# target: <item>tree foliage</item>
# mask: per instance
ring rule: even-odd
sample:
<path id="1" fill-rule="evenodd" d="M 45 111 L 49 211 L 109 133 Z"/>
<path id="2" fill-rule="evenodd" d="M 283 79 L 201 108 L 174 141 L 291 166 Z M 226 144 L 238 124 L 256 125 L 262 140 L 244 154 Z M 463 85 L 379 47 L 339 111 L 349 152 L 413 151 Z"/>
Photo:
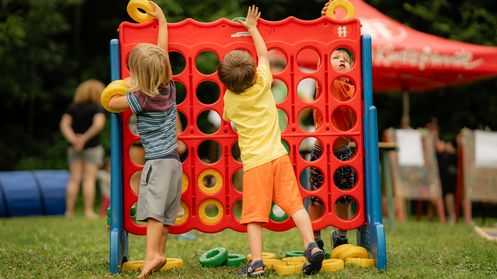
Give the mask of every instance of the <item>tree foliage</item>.
<path id="1" fill-rule="evenodd" d="M 374 0 L 369 3 L 385 14 L 417 30 L 454 40 L 490 46 L 497 46 L 497 19 L 495 15 L 497 11 L 497 2 L 490 0 L 475 1 L 463 0 L 428 0 L 416 1 Z M 411 127 L 422 127 L 433 117 L 437 118 L 441 127 L 442 138 L 452 139 L 462 127 L 497 130 L 497 93 L 497 82 L 495 78 L 490 80 L 463 86 L 450 87 L 421 94 L 411 95 Z M 401 100 L 399 95 L 375 95 L 375 101 L 379 109 L 381 128 L 399 125 L 401 113 Z"/>
<path id="2" fill-rule="evenodd" d="M 109 40 L 118 36 L 117 29 L 121 21 L 131 21 L 126 12 L 127 0 L 111 1 L 83 0 L 0 0 L 0 86 L 3 98 L 0 104 L 1 127 L 0 148 L 0 169 L 65 168 L 65 143 L 58 129 L 59 120 L 72 98 L 75 89 L 80 81 L 90 78 L 97 78 L 105 83 L 109 82 Z M 418 30 L 456 40 L 486 45 L 497 46 L 497 17 L 497 2 L 490 0 L 473 1 L 465 0 L 424 0 L 418 1 L 374 0 L 368 2 L 387 15 Z M 497 103 L 496 98 L 497 84 L 496 79 L 463 87 L 448 88 L 433 92 L 412 96 L 411 114 L 414 126 L 422 126 L 429 117 L 438 116 L 444 133 L 451 135 L 464 126 L 475 128 L 482 124 L 497 130 Z M 287 0 L 260 1 L 238 0 L 156 0 L 164 9 L 169 21 L 177 22 L 189 17 L 206 23 L 222 17 L 231 18 L 245 15 L 247 6 L 252 3 L 260 6 L 264 20 L 280 20 L 292 15 L 305 20 L 319 17 L 324 0 L 295 1 Z M 375 101 L 379 111 L 381 127 L 397 126 L 401 113 L 401 100 L 399 95 L 376 95 Z M 108 136 L 107 131 L 104 136 L 104 143 L 108 149 Z"/>

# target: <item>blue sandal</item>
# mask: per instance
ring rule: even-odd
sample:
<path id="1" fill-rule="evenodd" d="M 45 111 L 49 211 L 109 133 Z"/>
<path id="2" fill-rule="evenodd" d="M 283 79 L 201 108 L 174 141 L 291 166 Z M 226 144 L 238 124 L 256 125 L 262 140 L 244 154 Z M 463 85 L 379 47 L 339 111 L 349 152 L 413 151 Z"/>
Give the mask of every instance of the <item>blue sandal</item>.
<path id="1" fill-rule="evenodd" d="M 320 248 L 318 252 L 312 253 L 313 248 L 319 248 L 316 242 L 311 242 L 307 247 L 304 253 L 304 255 L 309 263 L 304 264 L 302 270 L 305 275 L 312 275 L 316 274 L 320 271 L 322 267 L 322 263 L 325 257 L 325 254 Z"/>

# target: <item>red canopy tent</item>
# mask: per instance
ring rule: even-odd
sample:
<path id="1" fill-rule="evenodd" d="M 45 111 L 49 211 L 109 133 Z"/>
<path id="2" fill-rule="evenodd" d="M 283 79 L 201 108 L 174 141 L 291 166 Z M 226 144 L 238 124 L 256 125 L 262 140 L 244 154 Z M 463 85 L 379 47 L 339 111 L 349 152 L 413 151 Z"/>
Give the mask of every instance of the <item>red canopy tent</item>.
<path id="1" fill-rule="evenodd" d="M 421 92 L 451 85 L 462 84 L 497 76 L 497 47 L 490 47 L 460 42 L 439 37 L 418 31 L 404 25 L 386 16 L 361 0 L 348 0 L 355 6 L 356 16 L 362 22 L 362 32 L 372 35 L 373 57 L 373 91 L 378 92 Z"/>

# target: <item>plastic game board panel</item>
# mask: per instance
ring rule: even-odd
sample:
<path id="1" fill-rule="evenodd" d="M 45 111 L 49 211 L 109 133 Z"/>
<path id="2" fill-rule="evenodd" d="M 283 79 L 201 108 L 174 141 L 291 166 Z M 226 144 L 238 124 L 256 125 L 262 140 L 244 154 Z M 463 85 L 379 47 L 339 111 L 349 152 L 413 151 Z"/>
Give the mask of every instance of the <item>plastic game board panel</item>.
<path id="1" fill-rule="evenodd" d="M 337 23 L 324 17 L 311 21 L 304 21 L 292 18 L 276 22 L 260 21 L 259 28 L 263 36 L 267 41 L 268 49 L 279 49 L 287 60 L 287 66 L 282 72 L 274 75 L 286 84 L 288 92 L 286 100 L 277 106 L 287 114 L 289 121 L 288 126 L 281 136 L 290 146 L 290 156 L 297 171 L 303 170 L 310 163 L 301 160 L 298 155 L 299 141 L 307 137 L 325 137 L 330 140 L 339 135 L 353 137 L 358 147 L 354 158 L 348 162 L 341 162 L 335 159 L 332 153 L 318 163 L 322 168 L 327 186 L 311 194 L 317 195 L 329 205 L 339 191 L 333 189 L 333 170 L 340 165 L 352 165 L 358 172 L 358 182 L 356 187 L 346 193 L 356 198 L 359 210 L 353 219 L 344 221 L 337 218 L 329 206 L 321 219 L 312 222 L 316 229 L 332 225 L 342 228 L 358 227 L 364 223 L 363 199 L 359 196 L 364 195 L 363 181 L 359 173 L 363 173 L 362 158 L 362 138 L 360 132 L 362 128 L 362 105 L 360 81 L 361 80 L 359 47 L 360 25 L 357 20 Z M 171 232 L 177 233 L 195 229 L 207 232 L 213 232 L 229 228 L 239 231 L 245 231 L 245 226 L 240 225 L 231 213 L 233 204 L 241 197 L 241 193 L 235 190 L 232 184 L 232 174 L 243 166 L 232 157 L 231 148 L 237 138 L 229 123 L 223 121 L 218 131 L 213 134 L 203 134 L 197 127 L 196 118 L 205 109 L 215 110 L 221 117 L 223 106 L 221 98 L 225 89 L 220 83 L 216 73 L 204 74 L 197 70 L 195 60 L 199 53 L 209 50 L 216 54 L 219 60 L 228 52 L 234 49 L 245 49 L 255 56 L 255 51 L 250 37 L 244 36 L 244 29 L 240 24 L 224 19 L 209 23 L 200 23 L 189 19 L 178 23 L 169 24 L 169 50 L 180 53 L 185 59 L 185 69 L 174 76 L 175 81 L 181 82 L 186 92 L 186 99 L 177 107 L 187 120 L 185 130 L 177 137 L 188 147 L 188 157 L 183 163 L 184 172 L 189 181 L 189 187 L 182 195 L 182 200 L 189 208 L 190 213 L 187 221 L 181 225 L 171 227 Z M 354 53 L 355 61 L 351 71 L 347 75 L 357 87 L 355 97 L 343 104 L 328 97 L 330 82 L 339 75 L 330 70 L 329 59 L 332 49 L 343 45 Z M 136 43 L 143 42 L 155 43 L 157 39 L 157 21 L 141 24 L 122 23 L 120 27 L 121 49 L 121 61 L 125 66 L 128 52 Z M 331 113 L 338 104 L 350 106 L 356 114 L 357 122 L 355 127 L 348 131 L 337 131 L 330 122 Z M 301 129 L 297 123 L 299 112 L 308 106 L 320 110 L 324 118 L 324 124 L 313 134 Z M 208 165 L 199 160 L 196 151 L 200 142 L 208 139 L 217 141 L 225 154 L 214 165 Z M 209 168 L 216 170 L 224 181 L 220 191 L 214 194 L 206 194 L 199 190 L 197 179 L 200 172 Z M 296 94 L 298 82 L 307 77 L 315 79 L 321 87 L 322 95 L 312 104 L 303 103 Z M 221 204 L 224 218 L 214 224 L 206 224 L 201 221 L 199 215 L 199 206 L 205 199 L 217 199 Z M 220 93 L 219 100 L 211 104 L 202 104 L 196 97 L 196 90 L 199 84 L 207 80 L 217 83 Z M 314 73 L 308 73 L 300 70 L 298 63 L 300 52 L 304 49 L 314 49 L 320 58 L 320 65 Z M 129 156 L 125 156 L 125 204 L 130 207 L 138 199 L 129 186 L 130 172 L 142 168 L 129 163 Z M 280 231 L 289 229 L 294 226 L 292 220 L 278 223 L 271 221 L 264 226 L 271 230 Z M 129 217 L 125 216 L 125 227 L 130 233 L 145 234 L 144 227 L 136 225 Z M 123 131 L 124 142 L 123 149 L 128 149 L 137 138 L 127 131 Z M 345 28 L 349 31 L 347 38 L 338 39 L 338 27 Z M 122 78 L 129 76 L 126 67 L 122 67 L 121 74 Z M 330 144 L 325 141 L 326 150 L 331 150 Z M 308 196 L 306 191 L 302 188 L 303 196 Z"/>

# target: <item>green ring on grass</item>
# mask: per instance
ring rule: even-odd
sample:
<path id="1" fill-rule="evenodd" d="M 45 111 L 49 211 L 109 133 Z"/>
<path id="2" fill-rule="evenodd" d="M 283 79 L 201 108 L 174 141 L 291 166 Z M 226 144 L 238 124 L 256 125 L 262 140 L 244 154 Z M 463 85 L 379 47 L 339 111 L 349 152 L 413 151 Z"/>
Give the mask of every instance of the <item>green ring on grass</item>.
<path id="1" fill-rule="evenodd" d="M 246 21 L 246 18 L 244 17 L 239 16 L 241 17 L 236 17 L 232 19 L 232 21 L 237 22 L 241 20 L 244 21 Z"/>
<path id="2" fill-rule="evenodd" d="M 223 264 L 227 261 L 228 257 L 228 254 L 226 248 L 222 247 L 218 247 L 210 250 L 206 252 L 201 255 L 199 260 L 201 265 L 205 267 L 214 267 L 219 266 Z"/>
<path id="3" fill-rule="evenodd" d="M 269 218 L 275 222 L 282 222 L 288 219 L 288 215 L 285 213 L 281 216 L 277 216 L 273 211 L 274 205 L 276 204 L 272 203 L 271 209 Z"/>
<path id="4" fill-rule="evenodd" d="M 304 252 L 302 251 L 287 251 L 285 255 L 287 257 L 297 257 L 304 256 Z"/>
<path id="5" fill-rule="evenodd" d="M 226 262 L 226 266 L 231 267 L 237 267 L 245 263 L 246 258 L 245 255 L 239 254 L 228 254 L 228 257 Z"/>

